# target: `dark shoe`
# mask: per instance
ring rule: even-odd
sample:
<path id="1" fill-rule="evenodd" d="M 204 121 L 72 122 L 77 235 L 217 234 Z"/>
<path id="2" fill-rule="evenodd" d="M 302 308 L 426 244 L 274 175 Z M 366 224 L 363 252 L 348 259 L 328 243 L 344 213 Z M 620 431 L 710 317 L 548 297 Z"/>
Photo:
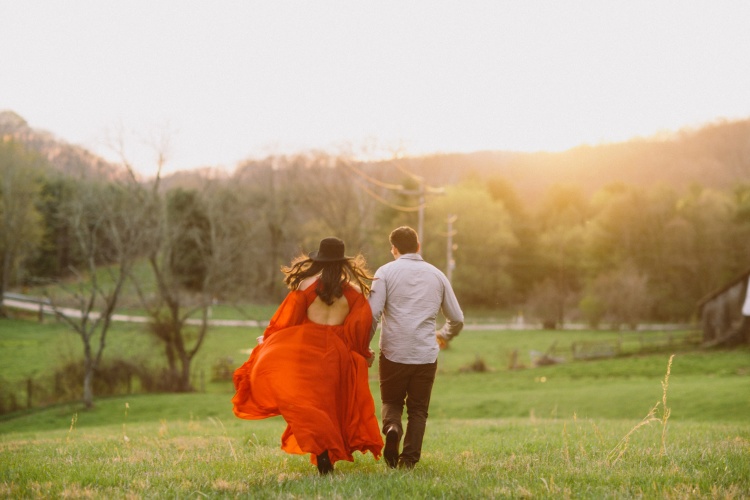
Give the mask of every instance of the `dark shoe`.
<path id="1" fill-rule="evenodd" d="M 415 467 L 415 463 L 407 460 L 402 459 L 398 459 L 398 468 L 401 469 L 407 470 L 411 470 Z"/>
<path id="2" fill-rule="evenodd" d="M 333 465 L 330 460 L 328 454 L 327 450 L 321 454 L 317 456 L 317 466 L 320 474 L 325 475 L 331 473 L 334 469 Z"/>
<path id="3" fill-rule="evenodd" d="M 391 468 L 395 468 L 397 465 L 399 454 L 399 443 L 398 432 L 395 427 L 390 427 L 386 433 L 385 445 L 383 454 L 387 465 Z"/>

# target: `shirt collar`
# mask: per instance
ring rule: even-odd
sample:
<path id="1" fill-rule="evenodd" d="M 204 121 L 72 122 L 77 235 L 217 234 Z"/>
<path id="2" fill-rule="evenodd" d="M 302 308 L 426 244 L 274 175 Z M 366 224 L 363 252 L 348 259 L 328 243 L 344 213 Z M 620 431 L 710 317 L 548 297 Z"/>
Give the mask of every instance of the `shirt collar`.
<path id="1" fill-rule="evenodd" d="M 415 260 L 419 260 L 419 261 L 423 260 L 423 258 L 420 254 L 416 253 L 407 253 L 409 254 L 404 254 L 400 255 L 399 259 Z"/>

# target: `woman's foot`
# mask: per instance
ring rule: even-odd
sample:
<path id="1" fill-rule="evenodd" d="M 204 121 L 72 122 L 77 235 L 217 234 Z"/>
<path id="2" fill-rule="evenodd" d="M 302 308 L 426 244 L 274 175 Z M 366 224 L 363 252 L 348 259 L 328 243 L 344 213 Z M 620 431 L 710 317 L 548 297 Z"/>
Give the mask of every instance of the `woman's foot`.
<path id="1" fill-rule="evenodd" d="M 333 472 L 334 468 L 332 464 L 328 455 L 328 451 L 326 450 L 321 454 L 317 456 L 317 466 L 320 474 L 325 475 Z"/>

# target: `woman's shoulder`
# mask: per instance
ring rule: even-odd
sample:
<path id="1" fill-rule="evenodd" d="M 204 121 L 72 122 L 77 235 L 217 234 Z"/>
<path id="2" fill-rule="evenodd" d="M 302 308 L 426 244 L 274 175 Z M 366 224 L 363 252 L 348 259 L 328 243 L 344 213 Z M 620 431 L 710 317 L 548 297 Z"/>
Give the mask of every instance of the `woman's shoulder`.
<path id="1" fill-rule="evenodd" d="M 311 286 L 316 283 L 319 278 L 319 276 L 313 276 L 306 278 L 300 282 L 300 284 L 298 288 L 298 290 L 303 291 L 310 287 Z"/>
<path id="2" fill-rule="evenodd" d="M 351 302 L 357 301 L 365 298 L 363 291 L 358 283 L 346 282 L 344 289 L 344 294 L 348 299 Z"/>

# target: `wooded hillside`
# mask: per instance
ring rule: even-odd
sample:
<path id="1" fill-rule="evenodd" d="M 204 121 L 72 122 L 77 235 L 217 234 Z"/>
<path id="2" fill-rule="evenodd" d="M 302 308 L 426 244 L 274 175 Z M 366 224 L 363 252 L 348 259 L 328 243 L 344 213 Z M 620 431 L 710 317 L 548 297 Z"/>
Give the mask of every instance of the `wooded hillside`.
<path id="1" fill-rule="evenodd" d="M 501 151 L 481 151 L 472 153 L 442 154 L 409 158 L 408 164 L 413 173 L 422 176 L 434 185 L 452 185 L 474 174 L 482 179 L 498 175 L 513 184 L 517 192 L 530 200 L 538 200 L 549 187 L 556 184 L 575 184 L 587 195 L 613 182 L 645 186 L 665 185 L 679 190 L 695 184 L 710 188 L 727 189 L 739 183 L 750 182 L 750 118 L 739 121 L 718 121 L 697 129 L 684 129 L 655 137 L 635 139 L 627 142 L 595 145 L 584 145 L 562 152 L 549 153 L 545 152 L 529 153 Z M 11 111 L 1 111 L 0 116 L 0 136 L 9 135 L 46 157 L 54 167 L 69 175 L 91 175 L 98 173 L 114 176 L 123 174 L 121 166 L 109 164 L 81 147 L 70 144 L 48 132 L 34 129 L 21 117 Z M 179 172 L 172 175 L 176 184 L 190 183 L 190 177 L 204 178 L 207 168 L 194 172 Z"/>
<path id="2" fill-rule="evenodd" d="M 530 200 L 537 201 L 550 186 L 557 184 L 577 185 L 584 193 L 590 194 L 607 185 L 616 182 L 652 187 L 660 184 L 680 190 L 694 184 L 717 189 L 727 189 L 739 183 L 750 181 L 750 119 L 732 122 L 717 122 L 696 130 L 688 129 L 659 137 L 638 139 L 626 142 L 579 147 L 556 153 L 520 153 L 497 151 L 485 151 L 466 154 L 448 154 L 417 158 L 412 162 L 415 172 L 439 184 L 452 184 L 468 175 L 477 175 L 481 177 L 502 176 L 515 186 L 518 193 Z"/>
<path id="3" fill-rule="evenodd" d="M 233 172 L 203 169 L 137 181 L 125 164 L 112 165 L 45 132 L 37 132 L 15 113 L 0 113 L 0 132 L 4 136 L 0 158 L 3 171 L 2 214 L 3 288 L 62 278 L 75 271 L 89 255 L 102 264 L 117 261 L 118 237 L 126 230 L 142 241 L 143 256 L 149 255 L 157 280 L 169 278 L 175 293 L 204 294 L 200 303 L 207 307 L 212 299 L 275 302 L 285 293 L 278 268 L 297 254 L 313 250 L 321 238 L 335 234 L 346 241 L 349 253 L 362 252 L 374 269 L 391 259 L 387 237 L 391 229 L 404 223 L 423 230 L 423 256 L 449 274 L 464 306 L 516 313 L 552 325 L 584 320 L 593 324 L 634 325 L 641 321 L 687 321 L 694 318 L 696 304 L 701 298 L 749 266 L 750 253 L 750 120 L 717 123 L 663 137 L 576 148 L 558 153 L 478 152 L 363 162 L 321 151 L 240 161 Z M 70 236 L 106 222 L 109 233 L 98 230 L 101 248 L 93 255 Z M 119 213 L 112 200 L 118 200 L 127 213 Z M 29 205 L 13 204 L 16 199 L 33 200 Z"/>

